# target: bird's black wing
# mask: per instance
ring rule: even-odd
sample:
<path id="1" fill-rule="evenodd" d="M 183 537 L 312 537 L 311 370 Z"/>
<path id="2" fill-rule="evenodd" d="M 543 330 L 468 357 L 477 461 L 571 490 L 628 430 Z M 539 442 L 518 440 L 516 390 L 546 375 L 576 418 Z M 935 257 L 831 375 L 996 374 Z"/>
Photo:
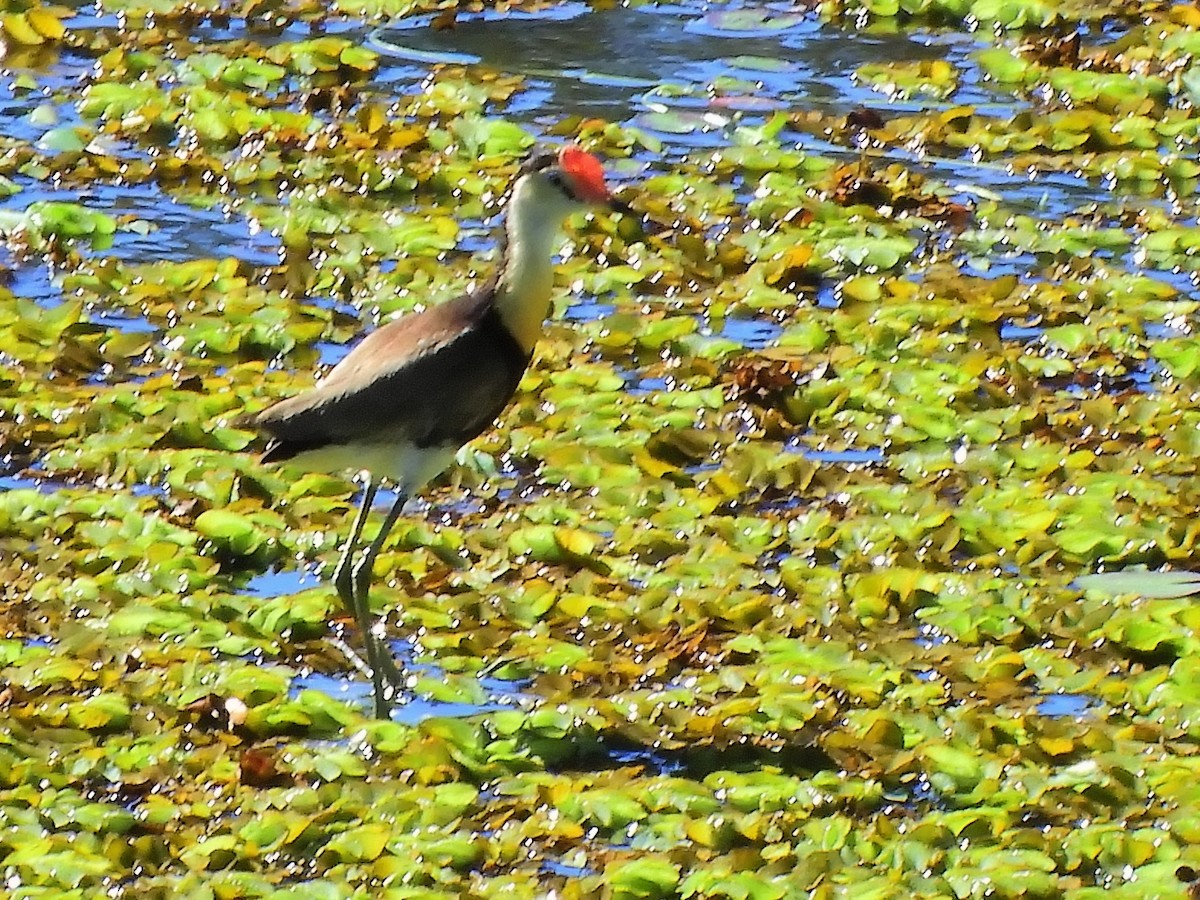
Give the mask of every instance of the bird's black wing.
<path id="1" fill-rule="evenodd" d="M 409 443 L 419 448 L 461 446 L 485 430 L 505 408 L 517 387 L 530 358 L 505 328 L 493 308 L 486 307 L 479 316 L 468 316 L 462 325 L 415 347 L 394 364 L 388 364 L 388 336 L 381 330 L 375 347 L 360 344 L 360 360 L 348 356 L 326 379 L 309 392 L 275 405 L 257 417 L 255 424 L 272 438 L 263 459 L 267 462 L 280 462 L 305 451 L 348 442 L 383 443 Z"/>

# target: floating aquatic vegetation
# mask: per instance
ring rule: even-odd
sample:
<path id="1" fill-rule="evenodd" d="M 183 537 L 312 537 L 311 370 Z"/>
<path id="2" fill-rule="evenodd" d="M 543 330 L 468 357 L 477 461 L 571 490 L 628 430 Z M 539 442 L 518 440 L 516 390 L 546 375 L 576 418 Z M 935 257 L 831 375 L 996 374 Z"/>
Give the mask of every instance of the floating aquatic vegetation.
<path id="1" fill-rule="evenodd" d="M 4 13 L 0 13 L 0 32 L 11 43 L 26 47 L 34 47 L 63 40 L 66 33 L 66 27 L 63 20 L 72 14 L 70 10 L 60 7 L 47 7 L 40 4 L 6 4 Z"/>
<path id="2" fill-rule="evenodd" d="M 13 896 L 478 897 L 1104 896 L 1182 896 L 1200 839 L 1195 755 L 1200 612 L 1191 593 L 1197 540 L 1196 159 L 1196 18 L 1192 5 L 979 0 L 824 3 L 807 11 L 525 7 L 529 28 L 579 19 L 598 43 L 608 15 L 627 35 L 719 39 L 729 72 L 679 63 L 667 91 L 624 71 L 415 63 L 367 32 L 366 16 L 417 10 L 411 2 L 201 4 L 104 2 L 95 15 L 11 3 L 0 20 L 7 46 L 0 218 L 8 251 L 0 263 L 0 708 L 1 860 Z M 451 295 L 491 267 L 494 199 L 537 134 L 577 138 L 606 155 L 634 205 L 667 231 L 628 218 L 574 222 L 578 239 L 560 265 L 563 296 L 517 402 L 388 538 L 374 601 L 410 672 L 398 721 L 370 720 L 328 582 L 259 589 L 277 571 L 327 574 L 355 504 L 343 478 L 261 468 L 240 416 L 300 389 L 370 324 Z M 465 8 L 427 23 L 449 39 L 502 19 Z M 588 94 L 606 78 L 626 94 L 622 121 Z"/>

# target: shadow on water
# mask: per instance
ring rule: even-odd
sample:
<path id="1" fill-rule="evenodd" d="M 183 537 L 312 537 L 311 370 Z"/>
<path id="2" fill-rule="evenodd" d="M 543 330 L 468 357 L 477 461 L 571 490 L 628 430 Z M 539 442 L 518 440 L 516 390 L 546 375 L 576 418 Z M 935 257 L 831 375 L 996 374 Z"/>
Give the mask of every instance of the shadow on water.
<path id="1" fill-rule="evenodd" d="M 722 745 L 699 743 L 673 749 L 651 748 L 626 742 L 616 735 L 578 748 L 575 754 L 566 756 L 548 767 L 552 771 L 600 771 L 620 769 L 636 769 L 639 775 L 654 776 L 676 776 L 700 780 L 715 772 L 724 771 L 738 772 L 755 771 L 767 766 L 788 774 L 810 774 L 814 772 L 836 770 L 837 762 L 820 746 L 817 732 L 793 735 L 789 743 L 777 746 L 747 742 L 741 742 Z"/>

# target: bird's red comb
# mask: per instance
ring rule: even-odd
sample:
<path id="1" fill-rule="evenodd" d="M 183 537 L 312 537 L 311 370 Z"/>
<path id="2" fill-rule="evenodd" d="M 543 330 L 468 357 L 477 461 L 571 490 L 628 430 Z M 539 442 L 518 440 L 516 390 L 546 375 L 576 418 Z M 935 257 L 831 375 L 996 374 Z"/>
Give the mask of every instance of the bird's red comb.
<path id="1" fill-rule="evenodd" d="M 610 199 L 610 193 L 606 184 L 602 164 L 597 157 L 572 144 L 563 147 L 559 154 L 559 164 L 564 172 L 571 178 L 579 196 L 591 202 L 604 203 Z"/>

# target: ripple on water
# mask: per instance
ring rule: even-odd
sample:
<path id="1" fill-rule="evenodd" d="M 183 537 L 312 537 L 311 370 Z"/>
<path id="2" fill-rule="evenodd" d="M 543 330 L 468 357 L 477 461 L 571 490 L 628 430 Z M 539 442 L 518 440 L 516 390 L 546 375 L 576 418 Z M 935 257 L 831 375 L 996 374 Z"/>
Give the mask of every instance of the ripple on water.
<path id="1" fill-rule="evenodd" d="M 690 85 L 702 88 L 733 73 L 755 79 L 758 99 L 791 100 L 810 95 L 857 105 L 880 97 L 853 83 L 849 77 L 860 64 L 877 59 L 938 55 L 905 35 L 866 35 L 822 27 L 815 16 L 743 8 L 736 5 L 715 10 L 707 4 L 665 4 L 597 10 L 576 2 L 533 15 L 489 12 L 458 17 L 453 33 L 430 28 L 428 18 L 411 19 L 404 27 L 379 29 L 372 37 L 373 47 L 387 59 L 401 61 L 479 63 L 526 76 L 540 102 L 522 98 L 509 110 L 532 120 L 552 110 L 557 116 L 574 114 L 626 121 L 643 110 L 640 99 L 648 89 L 669 85 Z M 669 145 L 690 146 L 708 139 L 701 134 L 663 135 Z M 401 82 L 413 77 L 400 65 Z M 774 65 L 754 64 L 754 59 L 774 61 Z"/>
<path id="2" fill-rule="evenodd" d="M 754 101 L 740 122 L 756 122 L 752 111 L 799 105 L 837 113 L 863 106 L 884 110 L 885 116 L 973 105 L 1000 119 L 1016 115 L 1025 105 L 983 74 L 970 56 L 986 44 L 969 34 L 918 29 L 901 33 L 872 33 L 826 26 L 814 15 L 735 3 L 718 7 L 699 2 L 648 5 L 598 10 L 573 2 L 533 14 L 488 12 L 457 17 L 454 30 L 431 29 L 429 16 L 373 32 L 374 48 L 383 54 L 382 78 L 390 83 L 418 84 L 425 70 L 410 63 L 476 63 L 526 76 L 526 88 L 508 107 L 508 115 L 533 123 L 548 114 L 595 116 L 628 123 L 637 120 L 668 147 L 679 152 L 724 143 L 722 123 L 702 121 L 704 110 L 724 116 L 739 106 L 735 78 L 747 80 L 746 99 Z M 1083 178 L 1069 173 L 1013 171 L 1001 164 L 973 161 L 957 156 L 945 159 L 892 147 L 879 156 L 880 161 L 900 161 L 950 185 L 960 181 L 963 199 L 983 183 L 1009 206 L 1038 216 L 1059 218 L 1109 194 Z M 947 99 L 893 100 L 852 78 L 860 65 L 885 60 L 948 60 L 962 73 L 957 92 Z M 785 136 L 810 151 L 842 158 L 857 158 L 857 151 L 798 132 L 786 131 Z M 690 117 L 657 120 L 647 113 L 668 108 L 692 111 Z M 403 63 L 390 71 L 387 59 Z"/>
<path id="3" fill-rule="evenodd" d="M 526 77 L 526 86 L 507 106 L 507 115 L 535 124 L 549 114 L 592 116 L 641 125 L 674 153 L 725 144 L 725 129 L 736 122 L 753 124 L 775 108 L 802 106 L 837 113 L 864 106 L 883 110 L 885 117 L 973 104 L 999 119 L 1017 114 L 1024 104 L 983 74 L 970 56 L 988 44 L 962 32 L 914 29 L 903 33 L 872 33 L 826 26 L 818 17 L 770 7 L 687 2 L 598 9 L 572 2 L 532 14 L 490 11 L 457 17 L 454 30 L 431 29 L 429 16 L 372 32 L 372 47 L 382 54 L 380 77 L 385 83 L 412 88 L 425 76 L 424 63 L 478 63 Z M 1003 196 L 1006 205 L 1039 216 L 1062 217 L 1108 193 L 1071 173 L 1013 171 L 1001 164 L 973 161 L 957 156 L 944 159 L 898 147 L 876 155 L 880 162 L 898 161 L 961 189 L 954 199 L 971 199 L 978 183 Z M 860 65 L 886 60 L 948 60 L 962 73 L 958 90 L 950 99 L 892 100 L 852 77 Z M 809 151 L 845 159 L 857 158 L 857 150 L 787 129 L 782 136 Z"/>

